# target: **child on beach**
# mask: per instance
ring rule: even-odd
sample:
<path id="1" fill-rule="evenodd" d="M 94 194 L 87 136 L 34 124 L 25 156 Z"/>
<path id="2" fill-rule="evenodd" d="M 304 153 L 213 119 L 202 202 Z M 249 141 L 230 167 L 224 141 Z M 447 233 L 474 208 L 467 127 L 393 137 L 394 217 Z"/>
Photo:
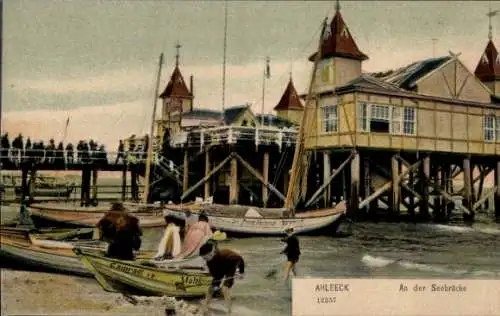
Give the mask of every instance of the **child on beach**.
<path id="1" fill-rule="evenodd" d="M 285 283 L 288 281 L 290 272 L 293 272 L 294 276 L 297 276 L 296 264 L 298 261 L 301 253 L 300 250 L 299 240 L 298 239 L 294 232 L 294 228 L 290 226 L 285 229 L 287 236 L 282 239 L 282 242 L 285 242 L 287 245 L 285 249 L 281 253 L 287 255 L 287 261 L 285 265 L 285 280 L 284 278 Z"/>

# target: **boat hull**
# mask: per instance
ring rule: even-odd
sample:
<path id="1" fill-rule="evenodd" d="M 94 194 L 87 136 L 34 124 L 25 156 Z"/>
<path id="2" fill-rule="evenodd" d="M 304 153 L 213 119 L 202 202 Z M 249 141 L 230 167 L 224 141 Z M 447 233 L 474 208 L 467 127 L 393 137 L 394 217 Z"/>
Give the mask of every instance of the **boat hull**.
<path id="1" fill-rule="evenodd" d="M 57 273 L 72 274 L 87 277 L 93 277 L 92 273 L 86 269 L 84 265 L 80 261 L 74 254 L 71 249 L 52 249 L 35 246 L 28 242 L 23 242 L 19 240 L 15 240 L 2 236 L 0 244 L 0 257 L 1 257 L 8 261 L 18 263 L 34 268 L 52 271 Z"/>
<path id="2" fill-rule="evenodd" d="M 137 294 L 151 296 L 162 296 L 166 295 L 181 298 L 194 298 L 203 297 L 212 281 L 212 277 L 208 272 L 199 270 L 169 270 L 165 268 L 160 269 L 149 265 L 143 265 L 136 261 L 128 261 L 109 258 L 75 249 L 75 252 L 88 269 L 93 272 L 96 279 L 105 290 L 130 294 Z"/>
<path id="3" fill-rule="evenodd" d="M 100 241 L 88 239 L 76 241 L 70 240 L 56 240 L 64 235 L 69 235 L 69 231 L 57 229 L 52 232 L 44 233 L 33 233 L 28 229 L 21 229 L 7 228 L 2 227 L 0 237 L 0 256 L 3 262 L 14 263 L 16 267 L 23 266 L 52 272 L 77 275 L 91 278 L 94 275 L 86 268 L 73 251 L 74 246 L 84 247 L 90 252 L 98 254 L 104 254 L 106 247 L 106 243 Z M 148 259 L 152 257 L 154 253 L 142 251 L 138 253 L 137 257 L 143 259 Z M 85 237 L 88 232 L 82 232 L 78 236 Z"/>
<path id="4" fill-rule="evenodd" d="M 31 205 L 29 208 L 30 215 L 36 225 L 43 226 L 48 226 L 55 225 L 69 227 L 94 227 L 103 216 L 107 213 L 109 209 L 83 209 L 83 210 L 48 207 L 41 205 Z M 148 211 L 146 212 L 128 212 L 139 219 L 140 226 L 145 228 L 152 227 L 165 227 L 165 222 L 161 211 Z"/>
<path id="5" fill-rule="evenodd" d="M 284 229 L 289 226 L 293 226 L 296 234 L 308 235 L 327 234 L 335 234 L 345 214 L 345 209 L 340 204 L 337 208 L 299 213 L 294 218 L 281 216 L 263 217 L 234 216 L 228 215 L 217 215 L 208 213 L 209 222 L 212 228 L 225 232 L 229 235 L 234 236 L 278 236 L 284 234 Z M 177 209 L 167 205 L 166 207 L 165 214 L 170 214 L 178 218 L 185 218 L 184 214 L 185 210 L 179 208 Z M 278 214 L 283 209 L 276 209 L 273 213 Z M 273 212 L 271 208 L 267 212 Z"/>

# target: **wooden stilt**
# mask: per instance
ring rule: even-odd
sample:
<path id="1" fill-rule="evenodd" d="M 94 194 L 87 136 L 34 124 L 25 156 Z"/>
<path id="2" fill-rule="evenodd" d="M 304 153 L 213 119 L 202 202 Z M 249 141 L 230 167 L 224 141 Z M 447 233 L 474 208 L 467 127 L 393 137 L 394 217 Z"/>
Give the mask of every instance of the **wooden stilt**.
<path id="1" fill-rule="evenodd" d="M 183 169 L 183 192 L 187 191 L 189 187 L 189 164 L 188 149 L 186 148 L 184 152 Z"/>
<path id="2" fill-rule="evenodd" d="M 420 194 L 422 198 L 419 202 L 419 216 L 425 219 L 429 218 L 429 192 L 428 183 L 430 176 L 430 157 L 427 155 L 422 158 L 422 164 L 420 170 Z"/>
<path id="3" fill-rule="evenodd" d="M 363 160 L 363 184 L 364 188 L 363 193 L 363 199 L 365 199 L 370 196 L 372 192 L 371 187 L 372 186 L 371 171 L 370 158 L 366 155 Z M 372 212 L 376 211 L 376 205 L 375 203 L 371 203 L 367 205 L 366 205 L 364 213 L 372 215 Z"/>
<path id="4" fill-rule="evenodd" d="M 323 153 L 323 184 L 325 184 L 328 182 L 332 169 L 331 171 L 330 152 L 328 151 Z M 331 192 L 330 188 L 331 188 L 330 184 L 328 183 L 326 187 L 323 195 L 324 205 L 325 208 L 331 205 L 330 196 L 331 196 Z"/>
<path id="5" fill-rule="evenodd" d="M 408 203 L 408 212 L 412 221 L 414 221 L 416 220 L 415 213 L 415 195 L 413 194 L 409 194 L 408 197 L 409 202 Z M 409 187 L 413 190 L 415 190 L 415 181 L 414 176 L 415 172 L 414 171 L 410 171 L 409 174 Z"/>
<path id="6" fill-rule="evenodd" d="M 204 183 L 209 180 L 211 176 L 212 176 L 220 170 L 233 156 L 232 154 L 227 157 L 215 167 L 203 178 L 191 187 L 184 191 L 181 197 L 181 200 L 183 200 L 188 196 L 195 190 Z"/>
<path id="7" fill-rule="evenodd" d="M 443 216 L 443 200 L 441 195 L 435 194 L 434 193 L 433 210 L 433 214 L 434 220 L 438 222 L 442 222 L 444 217 Z M 439 163 L 436 163 L 433 172 L 433 176 L 434 180 L 433 180 L 439 187 L 442 191 L 446 191 L 445 186 L 444 184 L 443 186 L 443 176 L 442 174 L 443 170 L 442 166 L 439 165 Z"/>
<path id="8" fill-rule="evenodd" d="M 230 204 L 237 204 L 238 202 L 238 172 L 238 163 L 237 158 L 233 156 L 231 159 L 230 180 Z"/>
<path id="9" fill-rule="evenodd" d="M 92 203 L 95 207 L 98 203 L 98 184 L 97 186 L 98 180 L 98 170 L 97 166 L 93 166 L 92 171 Z"/>
<path id="10" fill-rule="evenodd" d="M 127 197 L 127 176 L 128 164 L 125 162 L 124 161 L 122 172 L 122 201 L 125 201 Z"/>
<path id="11" fill-rule="evenodd" d="M 500 161 L 498 161 L 494 167 L 495 171 L 494 177 L 495 179 L 494 180 L 496 188 L 496 193 L 494 197 L 495 216 L 498 221 L 500 221 Z"/>
<path id="12" fill-rule="evenodd" d="M 350 218 L 354 218 L 357 216 L 357 212 L 359 208 L 359 196 L 360 174 L 360 159 L 359 154 L 357 151 L 353 156 L 351 163 L 350 176 L 351 174 L 350 181 L 350 193 L 347 213 L 352 217 Z"/>
<path id="13" fill-rule="evenodd" d="M 462 205 L 466 208 L 471 211 L 471 214 L 464 214 L 464 221 L 472 221 L 474 217 L 473 208 L 473 199 L 472 176 L 472 170 L 470 158 L 466 158 L 463 160 L 464 184 L 464 196 Z"/>
<path id="14" fill-rule="evenodd" d="M 264 152 L 263 157 L 263 173 L 262 194 L 262 200 L 265 208 L 267 206 L 268 198 L 269 198 L 268 194 L 269 174 L 269 154 L 268 152 Z"/>
<path id="15" fill-rule="evenodd" d="M 400 195 L 401 197 L 400 191 L 399 168 L 400 170 L 398 158 L 397 160 L 395 155 L 391 159 L 392 180 L 391 211 L 391 217 L 395 217 L 399 216 L 400 212 Z"/>
<path id="16" fill-rule="evenodd" d="M 210 160 L 210 153 L 208 147 L 205 152 L 205 177 L 207 177 L 209 175 L 211 167 Z M 204 199 L 207 200 L 210 196 L 210 181 L 206 181 L 204 184 Z"/>
<path id="17" fill-rule="evenodd" d="M 134 164 L 132 164 L 130 169 L 131 177 L 131 192 L 132 200 L 134 201 L 138 201 L 139 197 L 138 191 L 139 192 L 138 188 L 137 175 L 137 166 Z"/>

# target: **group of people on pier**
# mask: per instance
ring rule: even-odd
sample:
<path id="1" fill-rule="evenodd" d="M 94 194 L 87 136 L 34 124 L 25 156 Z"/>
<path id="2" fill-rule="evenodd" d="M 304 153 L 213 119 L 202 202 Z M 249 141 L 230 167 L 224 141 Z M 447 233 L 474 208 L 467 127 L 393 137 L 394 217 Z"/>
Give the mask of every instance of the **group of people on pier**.
<path id="1" fill-rule="evenodd" d="M 136 159 L 144 159 L 146 154 L 145 150 L 148 140 L 146 136 L 142 146 L 138 146 L 130 140 L 127 152 L 125 153 L 124 142 L 120 139 L 115 161 L 110 160 L 105 145 L 99 143 L 93 140 L 80 140 L 75 146 L 70 142 L 65 145 L 61 140 L 57 145 L 55 140 L 51 138 L 47 144 L 42 140 L 33 142 L 29 136 L 25 141 L 24 135 L 20 134 L 10 141 L 8 132 L 1 136 L 0 143 L 0 162 L 4 168 L 11 166 L 19 167 L 22 162 L 31 161 L 39 164 L 52 165 L 56 168 L 63 168 L 68 165 L 93 162 L 103 165 L 125 163 L 129 155 Z"/>

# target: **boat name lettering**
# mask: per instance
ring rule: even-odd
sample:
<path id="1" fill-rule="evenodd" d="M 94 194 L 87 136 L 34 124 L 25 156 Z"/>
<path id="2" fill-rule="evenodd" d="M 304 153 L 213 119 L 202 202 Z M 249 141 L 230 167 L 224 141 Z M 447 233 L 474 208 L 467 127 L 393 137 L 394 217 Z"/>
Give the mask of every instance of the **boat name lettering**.
<path id="1" fill-rule="evenodd" d="M 182 277 L 182 281 L 185 286 L 198 286 L 202 285 L 202 282 L 200 277 L 198 276 L 183 275 Z"/>
<path id="2" fill-rule="evenodd" d="M 150 279 L 154 279 L 154 275 L 152 272 L 139 268 L 137 268 L 125 265 L 118 263 L 115 262 L 111 263 L 110 268 L 115 269 L 122 272 L 139 276 L 145 277 Z"/>

